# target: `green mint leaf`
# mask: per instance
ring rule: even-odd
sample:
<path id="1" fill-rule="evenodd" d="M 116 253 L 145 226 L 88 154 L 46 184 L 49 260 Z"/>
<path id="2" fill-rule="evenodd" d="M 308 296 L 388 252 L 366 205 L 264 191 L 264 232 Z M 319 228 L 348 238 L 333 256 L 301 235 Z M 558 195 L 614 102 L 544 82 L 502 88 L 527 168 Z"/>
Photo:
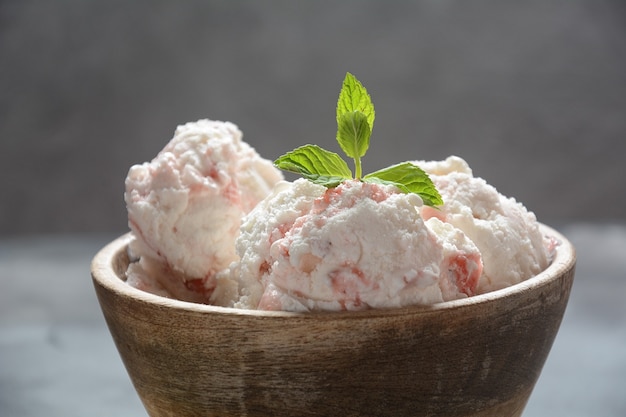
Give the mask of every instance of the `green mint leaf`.
<path id="1" fill-rule="evenodd" d="M 443 200 L 428 175 L 414 164 L 407 162 L 391 166 L 362 177 L 361 159 L 368 150 L 375 117 L 374 107 L 371 99 L 365 88 L 353 75 L 348 72 L 343 82 L 336 108 L 337 130 L 336 139 L 345 154 L 354 159 L 355 171 L 354 178 L 365 182 L 397 186 L 402 192 L 419 194 L 425 205 L 436 207 L 443 204 Z M 352 179 L 352 172 L 344 160 L 337 154 L 323 149 L 315 145 L 305 145 L 278 158 L 274 163 L 279 169 L 298 174 L 313 182 L 330 188 L 335 187 L 347 179 Z"/>
<path id="2" fill-rule="evenodd" d="M 303 177 L 312 182 L 316 184 L 324 186 L 327 188 L 332 188 L 336 187 L 347 179 L 343 177 L 331 176 L 320 175 L 314 174 L 303 174 Z"/>
<path id="3" fill-rule="evenodd" d="M 366 115 L 355 110 L 354 112 L 346 113 L 341 116 L 338 126 L 337 136 L 337 140 L 340 146 L 346 155 L 353 158 L 355 162 L 356 179 L 360 179 L 361 175 L 361 163 L 360 159 L 366 152 L 369 146 L 371 132 Z"/>
<path id="4" fill-rule="evenodd" d="M 346 155 L 353 158 L 355 166 L 355 178 L 360 179 L 362 172 L 360 158 L 365 155 L 369 147 L 370 138 L 373 126 L 375 114 L 373 104 L 369 95 L 364 87 L 353 75 L 348 72 L 343 82 L 337 103 L 336 116 L 338 128 L 336 138 L 340 146 Z"/>
<path id="5" fill-rule="evenodd" d="M 274 165 L 280 169 L 302 175 L 304 177 L 315 183 L 330 187 L 335 187 L 344 180 L 352 177 L 352 172 L 344 160 L 337 154 L 326 150 L 316 145 L 304 145 L 289 152 L 274 161 Z"/>
<path id="6" fill-rule="evenodd" d="M 427 173 L 417 166 L 409 162 L 404 162 L 380 170 L 367 175 L 363 179 L 365 182 L 394 185 L 405 193 L 414 193 L 419 195 L 422 199 L 425 205 L 435 207 L 443 204 L 442 198 Z"/>
<path id="7" fill-rule="evenodd" d="M 373 130 L 375 114 L 374 107 L 371 99 L 365 88 L 352 74 L 348 72 L 343 82 L 338 100 L 336 112 L 336 119 L 339 126 L 342 114 L 358 111 L 366 115 L 368 124 L 371 132 Z"/>

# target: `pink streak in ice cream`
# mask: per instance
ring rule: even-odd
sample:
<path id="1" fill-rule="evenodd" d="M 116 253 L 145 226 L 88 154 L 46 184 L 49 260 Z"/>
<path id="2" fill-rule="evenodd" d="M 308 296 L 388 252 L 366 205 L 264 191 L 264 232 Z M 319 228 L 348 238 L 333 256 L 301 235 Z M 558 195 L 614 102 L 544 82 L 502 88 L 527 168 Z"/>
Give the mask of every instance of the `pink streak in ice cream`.
<path id="1" fill-rule="evenodd" d="M 227 122 L 200 120 L 177 127 L 173 138 L 151 162 L 131 167 L 127 176 L 125 198 L 128 210 L 129 225 L 136 238 L 131 245 L 131 253 L 143 260 L 130 271 L 137 274 L 130 282 L 147 285 L 141 268 L 162 272 L 156 274 L 163 291 L 178 297 L 207 300 L 215 286 L 214 274 L 237 259 L 234 242 L 239 233 L 241 218 L 269 193 L 276 182 L 282 179 L 282 174 L 267 160 L 260 157 L 255 150 L 242 140 L 242 133 L 234 124 Z M 156 291 L 158 287 L 146 285 Z"/>
<path id="2" fill-rule="evenodd" d="M 442 196 L 444 204 L 438 211 L 425 206 L 421 211 L 424 218 L 437 218 L 461 230 L 474 242 L 481 252 L 484 268 L 476 291 L 480 293 L 498 289 L 518 283 L 537 274 L 546 268 L 550 261 L 550 253 L 555 243 L 542 235 L 535 215 L 514 199 L 505 197 L 481 178 L 474 177 L 470 168 L 464 160 L 454 155 L 443 161 L 415 162 L 428 173 Z"/>
<path id="3" fill-rule="evenodd" d="M 233 274 L 239 285 L 239 300 L 234 303 L 236 307 L 299 311 L 322 310 L 353 310 L 383 307 L 397 307 L 415 304 L 428 304 L 473 295 L 482 269 L 481 257 L 475 245 L 460 231 L 436 219 L 424 222 L 420 216 L 421 198 L 414 194 L 401 194 L 395 187 L 348 181 L 331 190 L 301 179 L 291 183 L 281 183 L 272 195 L 260 203 L 244 220 L 236 246 L 242 260 L 234 265 Z"/>

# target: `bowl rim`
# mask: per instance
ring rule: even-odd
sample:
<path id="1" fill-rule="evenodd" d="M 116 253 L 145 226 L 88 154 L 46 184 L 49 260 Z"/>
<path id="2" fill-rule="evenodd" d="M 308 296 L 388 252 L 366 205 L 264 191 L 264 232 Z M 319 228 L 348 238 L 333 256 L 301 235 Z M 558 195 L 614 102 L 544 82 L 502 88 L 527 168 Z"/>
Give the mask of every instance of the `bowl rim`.
<path id="1" fill-rule="evenodd" d="M 352 311 L 296 312 L 253 310 L 209 305 L 178 300 L 157 295 L 138 289 L 127 284 L 115 271 L 114 265 L 118 256 L 127 249 L 129 243 L 134 238 L 131 232 L 122 235 L 110 242 L 97 252 L 91 263 L 91 274 L 94 285 L 103 287 L 118 296 L 161 307 L 171 309 L 190 311 L 197 313 L 207 313 L 231 316 L 275 317 L 320 318 L 318 317 L 334 318 L 386 316 L 404 315 L 410 312 L 420 313 L 447 310 L 491 302 L 516 294 L 530 291 L 557 279 L 574 267 L 576 260 L 575 248 L 567 238 L 554 229 L 539 222 L 539 228 L 543 234 L 555 239 L 558 243 L 554 258 L 549 266 L 537 275 L 519 283 L 500 289 L 469 297 L 427 305 L 420 305 Z"/>

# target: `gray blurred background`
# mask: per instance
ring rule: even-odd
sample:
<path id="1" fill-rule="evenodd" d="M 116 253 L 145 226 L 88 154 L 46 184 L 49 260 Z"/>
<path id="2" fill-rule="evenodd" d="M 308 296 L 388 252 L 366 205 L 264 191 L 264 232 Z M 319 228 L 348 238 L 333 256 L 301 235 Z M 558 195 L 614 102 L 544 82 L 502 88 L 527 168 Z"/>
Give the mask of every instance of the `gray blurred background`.
<path id="1" fill-rule="evenodd" d="M 244 139 L 270 160 L 300 144 L 315 143 L 335 151 L 335 105 L 345 71 L 353 72 L 369 89 L 378 115 L 370 149 L 363 166 L 367 172 L 407 159 L 439 159 L 455 153 L 468 161 L 476 174 L 496 186 L 501 192 L 522 201 L 546 223 L 626 220 L 626 2 L 617 0 L 507 1 L 255 1 L 122 2 L 118 1 L 27 1 L 0 1 L 0 235 L 105 232 L 117 233 L 127 230 L 122 184 L 130 165 L 152 159 L 171 137 L 177 125 L 205 117 L 236 122 L 244 133 Z"/>

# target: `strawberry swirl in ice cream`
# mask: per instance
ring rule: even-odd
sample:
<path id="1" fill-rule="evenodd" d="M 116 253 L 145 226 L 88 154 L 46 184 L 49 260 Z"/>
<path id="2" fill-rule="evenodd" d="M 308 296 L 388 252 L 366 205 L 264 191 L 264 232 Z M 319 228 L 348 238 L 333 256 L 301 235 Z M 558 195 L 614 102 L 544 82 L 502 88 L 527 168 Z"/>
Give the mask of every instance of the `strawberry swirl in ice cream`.
<path id="1" fill-rule="evenodd" d="M 311 311 L 320 310 L 352 310 L 434 303 L 473 295 L 482 269 L 481 256 L 475 245 L 460 232 L 436 219 L 424 223 L 419 212 L 422 202 L 418 195 L 401 193 L 393 186 L 347 181 L 330 190 L 302 179 L 276 187 L 277 191 L 248 215 L 236 245 L 242 260 L 233 266 L 243 294 L 234 306 L 270 310 Z"/>
<path id="2" fill-rule="evenodd" d="M 242 140 L 242 132 L 232 123 L 206 120 L 178 126 L 172 140 L 151 162 L 131 167 L 126 180 L 125 200 L 127 205 L 129 225 L 136 238 L 131 245 L 132 254 L 140 258 L 140 263 L 131 264 L 129 282 L 137 287 L 191 301 L 207 302 L 215 285 L 214 274 L 238 259 L 234 246 L 242 217 L 270 192 L 275 183 L 283 178 L 281 173 L 267 160 L 260 157 L 255 150 Z"/>
<path id="3" fill-rule="evenodd" d="M 478 287 L 478 292 L 482 293 L 506 287 L 518 283 L 543 271 L 549 264 L 552 251 L 556 243 L 542 234 L 535 215 L 514 199 L 505 197 L 483 179 L 472 176 L 472 170 L 465 161 L 458 157 L 452 156 L 443 161 L 415 162 L 428 172 L 445 202 L 438 210 L 428 207 L 423 207 L 422 214 L 424 218 L 435 217 L 463 231 L 476 245 L 479 249 L 483 260 L 484 268 Z"/>

